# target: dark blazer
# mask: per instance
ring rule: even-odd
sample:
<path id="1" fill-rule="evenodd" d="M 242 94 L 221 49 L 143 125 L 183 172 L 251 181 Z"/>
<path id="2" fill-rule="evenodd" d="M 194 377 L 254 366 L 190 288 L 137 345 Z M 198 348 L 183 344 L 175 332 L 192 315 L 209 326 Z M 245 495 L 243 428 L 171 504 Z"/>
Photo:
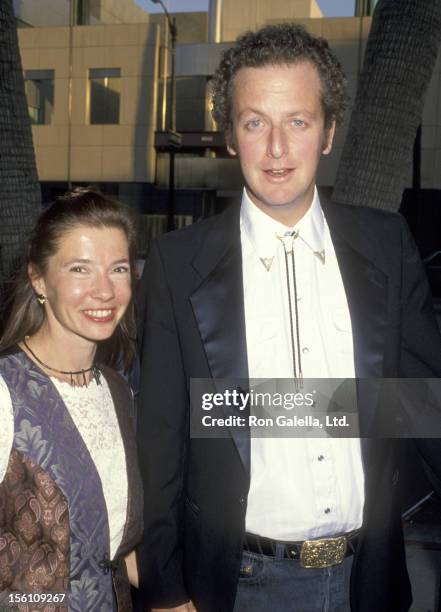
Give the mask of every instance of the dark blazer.
<path id="1" fill-rule="evenodd" d="M 250 437 L 219 439 L 189 439 L 189 378 L 248 378 L 239 218 L 239 206 L 233 206 L 218 216 L 161 237 L 151 248 L 142 283 L 142 368 L 138 426 L 141 465 L 145 490 L 145 534 L 141 557 L 141 592 L 145 604 L 164 608 L 192 599 L 199 612 L 228 612 L 233 609 L 241 559 L 250 472 Z M 362 378 L 393 377 L 428 377 L 441 375 L 441 345 L 422 264 L 403 218 L 397 214 L 356 207 L 323 204 L 337 256 L 348 301 L 353 330 L 356 377 Z M 358 612 L 388 612 L 408 610 L 411 599 L 397 497 L 398 467 L 401 441 L 373 439 L 362 443 L 366 488 L 365 510 L 361 539 L 355 555 L 351 580 L 351 606 Z M 359 397 L 359 415 L 362 431 L 369 432 L 377 411 L 378 399 L 374 390 Z M 418 443 L 428 462 L 436 469 L 440 450 L 439 443 L 423 439 Z"/>

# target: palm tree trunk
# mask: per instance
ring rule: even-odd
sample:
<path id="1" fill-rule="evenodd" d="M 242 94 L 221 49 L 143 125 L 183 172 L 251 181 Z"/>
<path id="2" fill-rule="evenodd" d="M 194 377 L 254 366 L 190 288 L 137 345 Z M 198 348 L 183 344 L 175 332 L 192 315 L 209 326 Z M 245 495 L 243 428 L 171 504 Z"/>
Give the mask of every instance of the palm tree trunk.
<path id="1" fill-rule="evenodd" d="M 403 190 L 411 173 L 413 147 L 417 129 L 421 122 L 425 94 L 432 74 L 441 40 L 441 0 L 379 0 L 375 10 L 348 132 L 337 174 L 333 195 L 334 201 L 343 203 L 395 210 L 400 206 Z"/>
<path id="2" fill-rule="evenodd" d="M 32 135 L 26 100 L 15 18 L 13 12 L 12 0 L 0 0 L 0 7 L 0 286 L 4 284 L 13 271 L 18 257 L 23 253 L 26 242 L 26 236 L 40 209 L 41 199 L 33 146 Z"/>

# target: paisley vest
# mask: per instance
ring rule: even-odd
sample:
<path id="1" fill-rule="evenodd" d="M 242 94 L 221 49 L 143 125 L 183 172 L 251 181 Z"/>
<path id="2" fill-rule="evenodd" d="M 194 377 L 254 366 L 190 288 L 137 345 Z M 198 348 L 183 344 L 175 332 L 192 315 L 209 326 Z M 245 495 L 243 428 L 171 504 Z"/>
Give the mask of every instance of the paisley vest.
<path id="1" fill-rule="evenodd" d="M 132 401 L 129 390 L 119 375 L 109 368 L 101 367 L 110 389 L 123 439 L 128 475 L 128 503 L 126 524 L 121 544 L 113 560 L 109 559 L 109 531 L 106 506 L 100 478 L 85 444 L 53 383 L 22 350 L 0 358 L 0 372 L 10 392 L 14 414 L 14 438 L 7 471 L 0 487 L 0 593 L 66 593 L 64 604 L 52 606 L 19 604 L 19 610 L 45 610 L 53 612 L 128 612 L 132 610 L 130 590 L 122 558 L 140 541 L 142 533 L 142 489 L 138 470 L 133 428 L 129 412 Z"/>

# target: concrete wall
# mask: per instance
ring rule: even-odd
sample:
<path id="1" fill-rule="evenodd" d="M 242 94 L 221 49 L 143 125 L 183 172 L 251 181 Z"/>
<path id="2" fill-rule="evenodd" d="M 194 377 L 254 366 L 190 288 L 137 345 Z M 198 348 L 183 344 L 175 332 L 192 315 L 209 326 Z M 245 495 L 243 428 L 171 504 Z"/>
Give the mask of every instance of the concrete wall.
<path id="1" fill-rule="evenodd" d="M 279 22 L 283 20 L 296 20 L 304 18 L 315 18 L 322 17 L 322 13 L 316 1 L 314 0 L 273 0 L 270 2 L 267 0 L 254 0 L 246 2 L 239 2 L 236 0 L 223 0 L 222 5 L 223 7 L 221 29 L 221 41 L 232 41 L 245 30 L 253 30 L 272 22 Z"/>
<path id="2" fill-rule="evenodd" d="M 150 16 L 148 12 L 144 10 L 133 1 L 135 0 L 91 0 L 99 5 L 99 10 L 94 12 L 99 15 L 99 24 L 118 24 L 141 23 L 150 22 Z"/>
<path id="3" fill-rule="evenodd" d="M 19 20 L 33 27 L 53 27 L 68 26 L 70 22 L 70 0 L 13 0 L 14 12 Z M 142 23 L 149 22 L 150 14 L 137 5 L 134 0 L 89 0 L 90 14 L 90 25 L 136 23 Z"/>
<path id="4" fill-rule="evenodd" d="M 148 24 L 76 27 L 72 29 L 72 48 L 70 52 L 70 28 L 36 28 L 19 30 L 19 40 L 24 70 L 35 69 L 55 69 L 55 94 L 54 115 L 52 125 L 35 125 L 33 131 L 39 176 L 41 181 L 129 181 L 154 182 L 155 156 L 153 145 L 154 132 L 156 128 L 156 91 L 159 39 L 157 26 Z M 88 84 L 89 68 L 121 68 L 120 125 L 88 125 Z M 71 85 L 71 113 L 69 118 L 69 91 Z"/>
<path id="5" fill-rule="evenodd" d="M 191 12 L 189 13 L 171 13 L 170 17 L 176 20 L 176 25 L 178 33 L 178 43 L 198 43 L 207 41 L 207 24 L 208 16 L 206 12 Z M 165 23 L 166 19 L 164 13 L 154 13 L 149 16 L 150 23 L 155 23 L 159 25 L 161 30 L 161 45 L 167 45 L 167 40 Z"/>
<path id="6" fill-rule="evenodd" d="M 56 27 L 69 25 L 70 5 L 69 0 L 38 0 L 38 2 L 34 0 L 13 0 L 14 12 L 15 16 L 21 21 L 31 26 L 38 27 Z"/>

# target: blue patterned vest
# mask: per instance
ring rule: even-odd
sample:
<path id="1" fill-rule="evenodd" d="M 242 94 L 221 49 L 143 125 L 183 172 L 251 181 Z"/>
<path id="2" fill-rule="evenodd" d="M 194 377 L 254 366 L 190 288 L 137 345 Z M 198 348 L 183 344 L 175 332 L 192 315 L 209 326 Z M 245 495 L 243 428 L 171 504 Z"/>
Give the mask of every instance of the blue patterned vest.
<path id="1" fill-rule="evenodd" d="M 0 591 L 66 593 L 67 605 L 56 606 L 56 610 L 74 612 L 107 612 L 132 610 L 127 595 L 127 584 L 123 597 L 121 564 L 109 560 L 109 530 L 106 506 L 100 478 L 86 446 L 55 387 L 50 380 L 21 350 L 0 359 L 0 372 L 9 389 L 14 410 L 14 439 L 7 472 L 0 489 Z M 127 403 L 130 399 L 118 375 L 105 368 L 106 377 L 112 394 L 124 444 L 128 468 L 129 490 L 128 516 L 124 535 L 116 560 L 136 544 L 142 533 L 142 507 L 141 492 Z"/>

